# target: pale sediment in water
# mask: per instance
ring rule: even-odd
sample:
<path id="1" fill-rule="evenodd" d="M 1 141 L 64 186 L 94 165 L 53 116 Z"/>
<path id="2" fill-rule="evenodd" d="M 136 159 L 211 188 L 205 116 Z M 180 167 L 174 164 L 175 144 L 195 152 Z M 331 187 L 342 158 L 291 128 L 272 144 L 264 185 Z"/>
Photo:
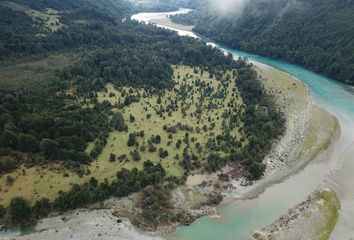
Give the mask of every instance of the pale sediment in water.
<path id="1" fill-rule="evenodd" d="M 160 27 L 174 31 L 177 31 L 179 35 L 183 36 L 187 36 L 195 38 L 199 38 L 196 34 L 192 32 L 192 30 L 193 26 L 189 26 L 173 23 L 169 18 L 169 16 L 187 13 L 193 10 L 189 9 L 185 9 L 181 8 L 180 10 L 173 12 L 148 13 L 142 13 L 136 14 L 131 17 L 132 20 L 135 20 L 139 22 L 143 22 L 147 24 L 150 23 L 154 24 L 159 27 Z"/>
<path id="2" fill-rule="evenodd" d="M 159 19 L 153 19 L 149 21 L 157 25 L 165 26 L 171 28 L 177 29 L 185 31 L 192 31 L 192 30 L 194 26 L 191 26 L 183 25 L 172 22 L 170 18 L 163 18 Z"/>

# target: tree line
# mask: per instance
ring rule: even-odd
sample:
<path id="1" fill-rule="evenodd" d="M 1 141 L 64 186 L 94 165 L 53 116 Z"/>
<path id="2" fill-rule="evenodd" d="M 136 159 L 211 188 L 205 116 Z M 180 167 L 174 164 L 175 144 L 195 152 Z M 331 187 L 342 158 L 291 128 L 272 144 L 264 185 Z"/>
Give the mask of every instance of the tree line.
<path id="1" fill-rule="evenodd" d="M 6 217 L 7 220 L 13 225 L 26 225 L 34 222 L 38 219 L 48 216 L 52 211 L 57 211 L 61 212 L 66 210 L 79 208 L 95 202 L 102 201 L 112 196 L 119 197 L 124 197 L 149 185 L 154 185 L 162 182 L 165 177 L 166 173 L 163 167 L 159 164 L 154 164 L 149 160 L 144 162 L 142 171 L 135 168 L 131 170 L 123 169 L 117 172 L 116 177 L 110 184 L 107 179 L 100 183 L 93 177 L 88 181 L 90 182 L 80 185 L 74 184 L 68 192 L 60 191 L 58 197 L 52 201 L 46 198 L 42 198 L 38 200 L 31 206 L 28 201 L 19 196 L 12 199 L 8 208 L 6 209 L 0 205 L 0 218 Z"/>

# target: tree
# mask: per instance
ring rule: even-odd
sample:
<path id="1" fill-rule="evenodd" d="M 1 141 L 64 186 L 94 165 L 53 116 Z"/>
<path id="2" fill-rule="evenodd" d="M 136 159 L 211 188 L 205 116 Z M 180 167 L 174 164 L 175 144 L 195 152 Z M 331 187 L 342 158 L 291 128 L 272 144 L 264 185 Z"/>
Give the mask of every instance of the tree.
<path id="1" fill-rule="evenodd" d="M 25 224 L 30 220 L 31 214 L 31 209 L 29 206 L 28 202 L 21 197 L 16 197 L 11 200 L 9 208 L 10 212 L 11 219 L 12 223 L 17 224 L 21 224 L 21 225 Z"/>
<path id="2" fill-rule="evenodd" d="M 127 130 L 127 126 L 126 126 L 123 114 L 120 112 L 116 112 L 113 116 L 111 120 L 111 123 L 110 123 L 113 128 L 118 131 L 125 131 Z"/>
<path id="3" fill-rule="evenodd" d="M 157 100 L 157 104 L 161 104 L 162 103 L 162 99 L 161 96 L 158 96 Z"/>
<path id="4" fill-rule="evenodd" d="M 179 138 L 176 143 L 176 148 L 179 149 L 181 145 L 182 142 Z"/>
<path id="5" fill-rule="evenodd" d="M 89 185 L 93 188 L 96 188 L 98 186 L 98 182 L 96 178 L 95 177 L 91 177 L 89 181 Z"/>
<path id="6" fill-rule="evenodd" d="M 34 215 L 37 219 L 40 218 L 47 217 L 49 214 L 51 210 L 51 204 L 48 198 L 44 198 L 44 197 L 36 201 L 32 209 L 32 211 Z"/>
<path id="7" fill-rule="evenodd" d="M 21 133 L 19 134 L 18 143 L 18 147 L 20 151 L 25 152 L 36 152 L 40 149 L 40 145 L 38 140 L 37 139 L 37 138 L 32 135 L 30 135 Z"/>
<path id="8" fill-rule="evenodd" d="M 139 161 L 141 158 L 139 151 L 135 149 L 132 154 L 132 157 L 134 161 Z"/>
<path id="9" fill-rule="evenodd" d="M 133 123 L 135 122 L 135 117 L 134 116 L 130 114 L 130 115 L 129 119 L 130 117 L 130 122 Z"/>
<path id="10" fill-rule="evenodd" d="M 56 140 L 46 139 L 42 139 L 42 140 L 40 143 L 40 148 L 44 155 L 46 159 L 55 159 L 57 156 L 58 146 L 58 142 L 54 141 Z"/>
<path id="11" fill-rule="evenodd" d="M 148 150 L 150 153 L 155 152 L 156 152 L 157 148 L 152 144 L 150 144 Z"/>
<path id="12" fill-rule="evenodd" d="M 15 178 L 11 177 L 13 176 L 8 175 L 6 178 L 6 185 L 8 186 L 12 186 L 15 181 Z"/>
<path id="13" fill-rule="evenodd" d="M 115 162 L 116 160 L 116 155 L 114 153 L 110 153 L 109 161 L 111 162 Z"/>
<path id="14" fill-rule="evenodd" d="M 3 218 L 5 216 L 6 212 L 6 210 L 3 205 L 0 204 L 0 218 Z"/>
<path id="15" fill-rule="evenodd" d="M 160 144 L 161 142 L 161 136 L 159 135 L 155 135 L 157 136 L 153 136 L 151 140 L 152 140 L 152 142 L 156 144 Z"/>
<path id="16" fill-rule="evenodd" d="M 136 143 L 136 135 L 134 133 L 130 133 L 129 136 L 128 142 L 127 143 L 128 147 L 131 147 L 135 145 Z"/>
<path id="17" fill-rule="evenodd" d="M 168 151 L 163 149 L 164 148 L 160 148 L 159 151 L 159 155 L 161 158 L 165 158 L 169 155 Z"/>
<path id="18" fill-rule="evenodd" d="M 17 147 L 18 143 L 18 137 L 15 132 L 14 132 L 10 130 L 5 130 L 1 136 L 0 137 L 0 142 L 3 147 L 8 147 L 14 149 Z"/>
<path id="19" fill-rule="evenodd" d="M 207 163 L 206 167 L 208 171 L 212 171 L 214 172 L 220 169 L 221 165 L 222 167 L 224 163 L 223 157 L 222 159 L 219 154 L 215 153 L 213 153 L 208 156 Z"/>
<path id="20" fill-rule="evenodd" d="M 251 174 L 251 178 L 255 179 L 259 179 L 263 174 L 265 168 L 264 164 L 256 162 L 253 162 L 251 166 L 247 169 L 250 174 Z"/>

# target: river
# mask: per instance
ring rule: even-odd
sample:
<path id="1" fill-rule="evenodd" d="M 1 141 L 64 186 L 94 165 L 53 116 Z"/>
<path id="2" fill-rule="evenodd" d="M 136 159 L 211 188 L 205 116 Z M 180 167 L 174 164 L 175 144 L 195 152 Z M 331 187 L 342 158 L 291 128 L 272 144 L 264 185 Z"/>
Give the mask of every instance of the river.
<path id="1" fill-rule="evenodd" d="M 220 208 L 221 218 L 205 217 L 201 218 L 189 226 L 180 227 L 166 238 L 176 240 L 224 240 L 245 239 L 255 230 L 263 227 L 273 222 L 295 205 L 303 200 L 320 185 L 326 186 L 336 191 L 341 203 L 341 208 L 338 222 L 332 234 L 331 239 L 353 239 L 349 237 L 354 235 L 354 225 L 352 221 L 354 214 L 354 158 L 354 103 L 354 90 L 350 87 L 315 73 L 293 64 L 260 56 L 214 43 L 209 43 L 226 52 L 232 53 L 236 57 L 246 57 L 251 61 L 273 67 L 288 73 L 300 80 L 309 88 L 317 104 L 331 113 L 338 119 L 341 129 L 340 138 L 334 143 L 333 150 L 326 156 L 319 156 L 323 161 L 314 161 L 299 172 L 286 179 L 282 182 L 268 187 L 263 193 L 252 199 L 235 201 Z M 188 9 L 181 9 L 180 11 L 163 13 L 141 13 L 132 16 L 132 19 L 149 23 L 150 20 L 166 18 L 170 15 L 188 12 Z M 177 31 L 181 36 L 199 37 L 193 32 L 175 29 L 158 23 L 158 26 Z"/>

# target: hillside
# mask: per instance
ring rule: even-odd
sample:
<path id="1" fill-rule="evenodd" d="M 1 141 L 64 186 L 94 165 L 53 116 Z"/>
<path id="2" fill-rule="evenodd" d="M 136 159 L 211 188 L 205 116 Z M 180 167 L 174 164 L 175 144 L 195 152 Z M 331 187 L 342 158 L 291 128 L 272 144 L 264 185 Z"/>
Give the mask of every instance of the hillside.
<path id="1" fill-rule="evenodd" d="M 192 13 L 186 17 L 175 17 L 174 20 L 183 23 L 196 24 L 194 31 L 202 35 L 209 37 L 218 42 L 273 58 L 286 60 L 303 66 L 321 74 L 331 77 L 345 83 L 354 84 L 354 29 L 353 25 L 354 19 L 354 1 L 326 0 L 312 0 L 308 1 L 298 0 L 285 0 L 271 1 L 251 0 L 245 5 L 243 11 L 239 15 L 239 8 L 231 9 L 226 13 L 217 12 L 206 4 L 200 4 L 197 8 L 199 14 Z"/>
<path id="2" fill-rule="evenodd" d="M 257 72 L 243 59 L 235 60 L 200 40 L 179 37 L 176 33 L 131 21 L 128 16 L 142 8 L 123 0 L 98 1 L 92 0 L 69 1 L 37 0 L 29 1 L 0 1 L 1 20 L 0 55 L 0 168 L 0 219 L 9 226 L 25 225 L 46 216 L 52 211 L 63 211 L 81 207 L 113 197 L 123 197 L 152 185 L 156 186 L 156 194 L 168 192 L 178 184 L 183 184 L 191 172 L 215 172 L 229 163 L 235 163 L 241 170 L 242 176 L 251 180 L 258 179 L 263 175 L 266 166 L 261 162 L 271 148 L 273 141 L 283 133 L 284 119 L 278 111 L 271 96 L 267 95 L 259 82 Z M 159 211 L 151 209 L 148 216 L 142 218 L 148 222 L 154 220 Z M 164 223 L 176 218 L 171 212 Z M 148 204 L 159 205 L 159 199 Z M 168 197 L 160 201 L 168 204 Z"/>

